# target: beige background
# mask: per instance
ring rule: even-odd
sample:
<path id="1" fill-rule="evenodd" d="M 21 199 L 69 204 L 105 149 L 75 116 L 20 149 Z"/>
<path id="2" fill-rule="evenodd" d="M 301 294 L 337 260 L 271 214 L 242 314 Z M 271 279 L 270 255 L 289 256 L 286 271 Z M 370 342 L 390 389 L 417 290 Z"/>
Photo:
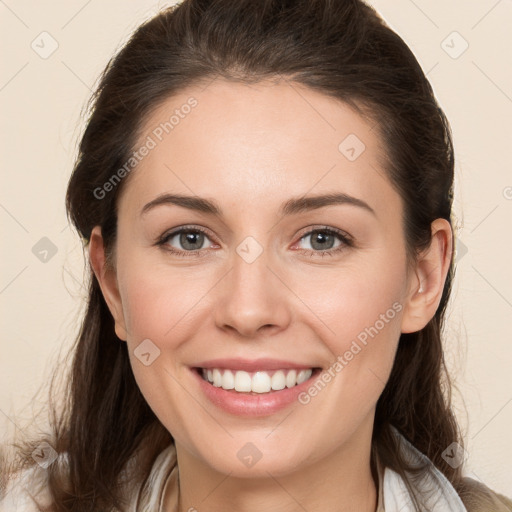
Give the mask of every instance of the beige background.
<path id="1" fill-rule="evenodd" d="M 12 433 L 32 414 L 31 400 L 36 389 L 46 382 L 59 349 L 70 345 L 78 329 L 84 294 L 82 287 L 83 258 L 79 240 L 67 224 L 64 207 L 65 190 L 82 127 L 81 110 L 108 59 L 141 21 L 169 3 L 138 0 L 132 3 L 119 0 L 48 1 L 0 0 L 0 32 L 3 64 L 0 72 L 1 160 L 0 218 L 2 229 L 2 261 L 0 273 L 0 305 L 2 313 L 0 387 L 0 431 Z M 512 2 L 508 0 L 395 0 L 370 2 L 411 47 L 431 81 L 439 101 L 451 123 L 455 143 L 457 183 L 456 200 L 457 231 L 460 241 L 458 271 L 447 331 L 447 358 L 461 393 L 456 396 L 459 419 L 466 433 L 468 472 L 502 493 L 512 494 L 512 396 L 511 361 L 512 273 L 511 258 L 512 180 L 510 151 L 512 144 L 512 86 L 511 53 Z M 51 240 L 57 251 L 43 263 L 31 250 L 44 236 Z M 59 45 L 51 56 L 44 55 L 54 44 Z M 462 398 L 466 403 L 468 414 L 462 409 Z"/>

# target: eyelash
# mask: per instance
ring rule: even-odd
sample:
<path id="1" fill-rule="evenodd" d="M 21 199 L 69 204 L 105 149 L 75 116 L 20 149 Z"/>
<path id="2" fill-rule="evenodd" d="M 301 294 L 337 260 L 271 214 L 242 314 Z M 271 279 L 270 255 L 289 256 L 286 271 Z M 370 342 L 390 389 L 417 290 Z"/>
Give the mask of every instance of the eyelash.
<path id="1" fill-rule="evenodd" d="M 299 239 L 299 241 L 315 233 L 325 233 L 336 236 L 341 240 L 342 244 L 336 248 L 325 250 L 319 250 L 299 249 L 301 253 L 318 257 L 333 256 L 339 253 L 349 247 L 353 247 L 354 245 L 352 238 L 342 231 L 330 227 L 325 226 L 321 227 L 316 227 L 305 233 Z M 198 249 L 191 251 L 176 250 L 170 246 L 166 246 L 169 240 L 175 236 L 184 232 L 189 233 L 203 233 L 209 238 L 209 234 L 205 229 L 195 226 L 184 226 L 169 233 L 165 233 L 155 244 L 161 246 L 170 253 L 179 257 L 203 257 L 204 249 Z"/>

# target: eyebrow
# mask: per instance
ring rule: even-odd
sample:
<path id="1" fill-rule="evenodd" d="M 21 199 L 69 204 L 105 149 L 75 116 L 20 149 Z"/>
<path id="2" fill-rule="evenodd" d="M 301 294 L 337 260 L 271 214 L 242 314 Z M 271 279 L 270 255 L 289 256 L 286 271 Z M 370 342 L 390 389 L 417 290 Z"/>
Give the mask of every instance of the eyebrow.
<path id="1" fill-rule="evenodd" d="M 328 206 L 339 205 L 350 205 L 362 208 L 376 216 L 375 212 L 367 203 L 362 200 L 344 193 L 331 193 L 329 194 L 292 198 L 283 203 L 279 211 L 279 216 L 287 216 Z M 151 201 L 144 206 L 141 211 L 141 216 L 158 206 L 165 205 L 175 205 L 203 213 L 223 217 L 222 211 L 218 204 L 212 199 L 208 199 L 197 196 L 190 196 L 179 194 L 162 194 Z"/>

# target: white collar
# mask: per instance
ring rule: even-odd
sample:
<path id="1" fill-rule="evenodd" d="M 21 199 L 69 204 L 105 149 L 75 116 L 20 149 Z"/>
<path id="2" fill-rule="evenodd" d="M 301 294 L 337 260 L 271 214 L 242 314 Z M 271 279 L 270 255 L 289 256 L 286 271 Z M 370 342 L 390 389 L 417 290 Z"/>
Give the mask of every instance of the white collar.
<path id="1" fill-rule="evenodd" d="M 418 496 L 421 503 L 429 512 L 467 512 L 466 508 L 450 482 L 435 465 L 392 426 L 392 433 L 397 437 L 402 455 L 414 466 L 426 464 L 427 468 L 418 481 L 410 480 L 411 485 Z M 417 512 L 408 489 L 402 477 L 387 466 L 384 471 L 382 494 L 383 507 L 386 512 Z"/>

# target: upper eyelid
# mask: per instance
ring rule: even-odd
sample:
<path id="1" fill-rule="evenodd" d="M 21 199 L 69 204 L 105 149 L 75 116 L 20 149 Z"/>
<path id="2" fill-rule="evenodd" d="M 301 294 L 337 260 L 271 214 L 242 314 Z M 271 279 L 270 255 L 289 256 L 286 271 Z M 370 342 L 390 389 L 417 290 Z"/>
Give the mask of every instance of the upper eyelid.
<path id="1" fill-rule="evenodd" d="M 302 239 L 304 236 L 309 235 L 315 232 L 327 231 L 339 236 L 352 240 L 353 237 L 347 232 L 339 228 L 335 228 L 330 226 L 320 225 L 316 225 L 304 229 L 306 230 L 299 235 L 299 239 Z"/>
<path id="2" fill-rule="evenodd" d="M 191 226 L 186 225 L 184 226 L 178 227 L 165 232 L 159 239 L 166 239 L 171 238 L 183 232 L 192 231 L 196 231 L 204 234 L 210 237 L 216 238 L 210 234 L 210 231 L 206 228 L 191 225 Z"/>

